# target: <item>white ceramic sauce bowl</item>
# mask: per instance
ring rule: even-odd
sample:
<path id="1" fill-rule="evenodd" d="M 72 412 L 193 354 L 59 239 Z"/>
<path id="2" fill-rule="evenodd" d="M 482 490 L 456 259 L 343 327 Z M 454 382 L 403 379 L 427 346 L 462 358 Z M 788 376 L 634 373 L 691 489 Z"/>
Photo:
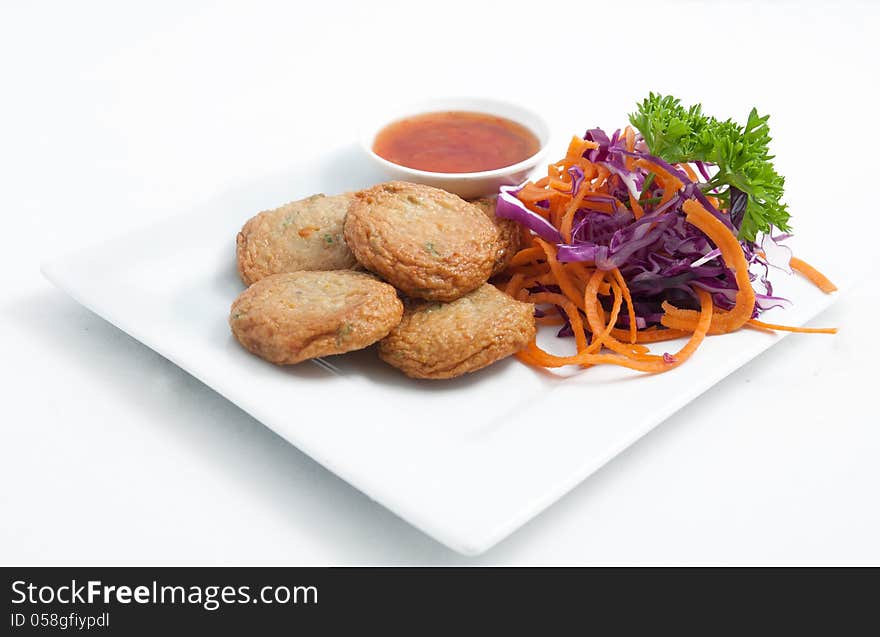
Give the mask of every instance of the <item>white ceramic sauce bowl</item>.
<path id="1" fill-rule="evenodd" d="M 367 155 L 392 179 L 430 185 L 456 194 L 467 199 L 497 194 L 499 187 L 503 185 L 515 185 L 525 181 L 531 171 L 538 165 L 545 153 L 550 137 L 548 124 L 533 111 L 511 103 L 487 98 L 449 98 L 426 101 L 399 108 L 371 122 L 362 129 L 360 143 Z M 386 126 L 401 119 L 419 114 L 444 111 L 464 111 L 484 113 L 509 119 L 526 127 L 539 139 L 539 150 L 532 156 L 513 165 L 486 171 L 463 173 L 445 173 L 425 171 L 411 168 L 388 161 L 375 153 L 373 148 L 377 134 Z"/>

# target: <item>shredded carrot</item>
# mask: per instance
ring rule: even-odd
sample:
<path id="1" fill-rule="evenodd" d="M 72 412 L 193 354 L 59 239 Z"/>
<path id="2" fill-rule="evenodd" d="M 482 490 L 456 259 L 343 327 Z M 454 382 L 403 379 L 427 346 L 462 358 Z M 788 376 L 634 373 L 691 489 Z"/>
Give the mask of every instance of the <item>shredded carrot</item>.
<path id="1" fill-rule="evenodd" d="M 589 282 L 589 280 L 592 275 L 592 270 L 586 266 L 583 262 L 573 262 L 567 264 L 567 268 L 575 278 L 585 285 Z"/>
<path id="2" fill-rule="evenodd" d="M 635 134 L 634 130 L 631 126 L 627 126 L 624 131 L 623 137 L 625 138 L 627 151 L 630 152 L 634 152 L 635 140 Z"/>
<path id="3" fill-rule="evenodd" d="M 830 293 L 838 289 L 829 279 L 815 268 L 803 260 L 793 256 L 790 261 L 791 267 L 807 278 L 824 292 Z"/>
<path id="4" fill-rule="evenodd" d="M 507 294 L 511 296 L 516 297 L 518 293 L 522 286 L 525 277 L 522 273 L 517 273 L 512 276 L 507 285 L 505 290 Z"/>
<path id="5" fill-rule="evenodd" d="M 690 339 L 678 352 L 673 355 L 654 356 L 649 360 L 631 360 L 623 357 L 611 355 L 598 355 L 589 358 L 587 362 L 593 364 L 606 363 L 615 364 L 639 371 L 654 373 L 667 371 L 682 364 L 693 354 L 705 338 L 712 320 L 713 306 L 711 295 L 703 290 L 698 289 L 697 294 L 700 299 L 701 305 L 700 319 Z"/>
<path id="6" fill-rule="evenodd" d="M 583 304 L 583 300 L 580 292 L 570 278 L 565 270 L 556 258 L 556 247 L 540 239 L 536 239 L 536 242 L 544 249 L 548 264 L 551 270 L 557 279 L 557 283 L 563 294 L 579 308 L 584 309 Z"/>
<path id="7" fill-rule="evenodd" d="M 675 165 L 684 171 L 692 181 L 699 181 L 699 180 L 695 172 L 688 163 L 682 163 Z"/>
<path id="8" fill-rule="evenodd" d="M 560 326 L 565 324 L 565 320 L 559 316 L 548 315 L 541 317 L 536 317 L 535 322 L 540 325 L 556 326 Z"/>
<path id="9" fill-rule="evenodd" d="M 755 294 L 750 281 L 746 259 L 738 239 L 728 228 L 697 201 L 687 200 L 683 205 L 687 221 L 701 230 L 719 248 L 724 264 L 734 272 L 738 290 L 736 294 L 734 308 L 727 312 L 714 318 L 712 327 L 715 333 L 726 333 L 740 328 L 750 319 L 754 310 Z M 693 319 L 689 320 L 687 326 L 681 323 L 671 325 L 666 316 L 683 318 L 682 311 L 672 308 L 666 311 L 660 323 L 667 327 L 683 329 L 696 329 Z"/>
<path id="10" fill-rule="evenodd" d="M 638 220 L 644 216 L 644 211 L 636 198 L 629 192 L 629 200 L 632 210 L 635 219 Z"/>
<path id="11" fill-rule="evenodd" d="M 565 264 L 566 270 L 570 272 L 575 279 L 585 288 L 593 274 L 594 270 L 586 267 L 582 262 L 573 262 Z M 598 289 L 599 296 L 607 296 L 611 294 L 611 287 L 609 281 L 602 281 Z"/>
<path id="12" fill-rule="evenodd" d="M 545 188 L 532 183 L 528 183 L 517 193 L 517 198 L 524 203 L 533 203 L 545 200 L 550 196 Z"/>
<path id="13" fill-rule="evenodd" d="M 571 160 L 580 160 L 586 151 L 599 148 L 599 144 L 574 136 L 573 136 L 568 148 L 566 155 L 566 159 Z"/>
<path id="14" fill-rule="evenodd" d="M 524 349 L 514 354 L 515 357 L 523 363 L 532 367 L 540 369 L 544 367 L 541 361 L 535 358 L 531 355 Z"/>
<path id="15" fill-rule="evenodd" d="M 747 321 L 747 325 L 767 330 L 786 331 L 796 333 L 829 334 L 835 334 L 838 332 L 837 328 L 812 328 L 789 326 L 767 323 L 754 319 Z"/>
<path id="16" fill-rule="evenodd" d="M 664 196 L 666 196 L 666 191 L 672 191 L 669 195 L 670 197 L 681 189 L 684 185 L 679 178 L 653 162 L 646 159 L 638 159 L 634 164 L 655 173 L 655 179 L 658 179 L 664 185 Z"/>
<path id="17" fill-rule="evenodd" d="M 648 359 L 651 357 L 649 348 L 642 344 L 634 343 L 626 343 L 617 339 L 612 333 L 619 316 L 621 303 L 623 296 L 620 287 L 617 282 L 612 280 L 610 284 L 612 289 L 614 304 L 612 309 L 616 308 L 616 312 L 613 311 L 602 334 L 602 343 L 607 348 L 635 359 Z M 600 314 L 604 319 L 604 313 L 598 299 L 595 305 Z"/>
<path id="18" fill-rule="evenodd" d="M 699 313 L 693 310 L 689 310 L 677 308 L 665 301 L 662 305 L 664 313 L 661 319 L 661 325 L 670 329 L 688 332 L 692 330 L 694 326 L 699 319 Z M 726 316 L 729 312 L 719 311 L 715 311 L 713 315 L 713 322 L 709 330 L 708 334 L 713 335 L 725 334 L 729 332 L 726 326 Z"/>
<path id="19" fill-rule="evenodd" d="M 571 182 L 569 174 L 568 179 L 551 177 L 548 184 L 550 188 L 562 194 L 570 192 L 571 188 Z"/>
<path id="20" fill-rule="evenodd" d="M 536 264 L 521 265 L 511 269 L 511 272 L 520 273 L 527 277 L 533 277 L 540 276 L 548 272 L 548 268 L 546 264 Z"/>
<path id="21" fill-rule="evenodd" d="M 637 331 L 637 343 L 643 344 L 646 343 L 653 343 L 678 339 L 689 335 L 690 331 L 653 327 Z M 628 330 L 623 330 L 615 328 L 612 333 L 615 338 L 622 339 L 628 338 L 629 334 Z"/>
<path id="22" fill-rule="evenodd" d="M 627 305 L 629 325 L 629 339 L 632 344 L 637 343 L 637 327 L 635 309 L 630 292 L 623 276 L 618 268 L 614 268 L 613 274 L 617 282 L 621 289 L 623 298 Z"/>
<path id="23" fill-rule="evenodd" d="M 534 213 L 547 219 L 551 216 L 548 210 L 538 205 L 534 202 L 523 201 L 524 206 L 530 211 Z M 553 198 L 550 198 L 551 203 Z"/>
<path id="24" fill-rule="evenodd" d="M 524 280 L 522 288 L 530 288 L 536 285 L 541 285 L 545 286 L 554 285 L 556 280 L 552 273 L 548 271 L 542 274 L 528 277 Z"/>
<path id="25" fill-rule="evenodd" d="M 510 261 L 509 266 L 513 267 L 529 263 L 536 261 L 544 256 L 544 250 L 540 247 L 529 247 L 521 250 L 512 257 Z"/>
<path id="26" fill-rule="evenodd" d="M 698 288 L 697 293 L 701 302 L 700 320 L 687 343 L 675 355 L 652 356 L 646 360 L 640 360 L 613 354 L 594 354 L 584 351 L 572 356 L 557 356 L 540 349 L 534 340 L 523 350 L 526 357 L 544 367 L 560 367 L 568 365 L 578 365 L 613 364 L 644 372 L 654 373 L 667 371 L 682 364 L 693 354 L 705 338 L 712 320 L 713 306 L 710 294 Z"/>
<path id="27" fill-rule="evenodd" d="M 568 205 L 563 216 L 560 231 L 566 242 L 571 243 L 571 232 L 574 215 L 580 207 L 588 191 L 588 185 L 585 179 L 581 184 L 575 196 Z"/>
<path id="28" fill-rule="evenodd" d="M 569 299 L 562 295 L 554 293 L 543 293 L 534 293 L 529 295 L 529 301 L 537 304 L 546 303 L 560 306 L 567 316 L 576 340 L 576 346 L 579 352 L 587 348 L 586 336 L 583 327 L 583 323 L 577 308 Z"/>
<path id="29" fill-rule="evenodd" d="M 623 345 L 609 334 L 617 320 L 621 306 L 622 295 L 618 294 L 614 295 L 614 300 L 610 317 L 606 326 L 599 313 L 600 309 L 598 298 L 598 292 L 600 284 L 606 277 L 606 272 L 596 269 L 585 291 L 585 303 L 587 321 L 594 336 L 592 345 L 595 352 L 602 344 L 616 351 L 619 351 L 618 345 Z M 621 353 L 628 353 L 628 349 Z"/>

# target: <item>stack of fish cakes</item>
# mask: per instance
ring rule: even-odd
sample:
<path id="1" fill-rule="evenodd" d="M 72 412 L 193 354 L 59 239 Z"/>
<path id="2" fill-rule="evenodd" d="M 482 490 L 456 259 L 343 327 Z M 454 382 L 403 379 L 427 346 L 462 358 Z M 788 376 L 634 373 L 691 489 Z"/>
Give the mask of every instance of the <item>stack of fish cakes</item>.
<path id="1" fill-rule="evenodd" d="M 259 214 L 246 223 L 237 237 L 238 271 L 247 288 L 233 303 L 229 321 L 234 335 L 247 350 L 275 364 L 294 364 L 307 359 L 353 351 L 379 342 L 379 357 L 414 378 L 450 378 L 481 369 L 524 348 L 535 336 L 534 306 L 513 299 L 486 282 L 505 268 L 519 247 L 520 232 L 515 223 L 494 217 L 494 200 L 484 199 L 471 203 L 440 189 L 403 182 L 388 182 L 354 193 L 331 196 L 317 195 Z"/>

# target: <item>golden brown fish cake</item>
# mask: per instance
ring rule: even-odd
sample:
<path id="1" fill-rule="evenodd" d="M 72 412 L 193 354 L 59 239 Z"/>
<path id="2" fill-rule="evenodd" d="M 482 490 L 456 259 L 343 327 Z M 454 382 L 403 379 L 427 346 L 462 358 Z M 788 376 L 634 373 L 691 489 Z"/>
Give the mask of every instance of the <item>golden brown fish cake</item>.
<path id="1" fill-rule="evenodd" d="M 476 290 L 454 301 L 447 303 L 420 301 L 408 303 L 401 321 L 379 344 L 379 355 L 386 362 L 413 378 L 434 379 L 451 378 L 480 369 L 517 352 L 527 345 L 535 336 L 534 305 L 518 301 L 500 291 L 490 284 L 485 284 Z"/>
<path id="2" fill-rule="evenodd" d="M 247 222 L 237 236 L 238 271 L 243 282 L 248 285 L 272 274 L 305 270 L 330 270 L 349 269 L 356 266 L 356 260 L 343 239 L 343 225 L 353 193 L 331 196 L 317 194 L 302 200 L 291 202 L 276 209 L 261 212 Z"/>
<path id="3" fill-rule="evenodd" d="M 495 276 L 506 270 L 512 258 L 521 248 L 522 233 L 519 224 L 513 220 L 497 217 L 495 213 L 497 197 L 486 197 L 470 201 L 483 211 L 495 226 L 498 232 L 498 241 L 495 256 L 494 266 L 490 278 Z"/>
<path id="4" fill-rule="evenodd" d="M 248 350 L 266 360 L 278 364 L 294 364 L 307 359 L 361 349 L 383 338 L 401 319 L 403 306 L 393 287 L 367 274 L 346 270 L 330 271 L 304 271 L 269 275 L 246 289 L 232 304 L 229 321 L 234 336 Z"/>
<path id="5" fill-rule="evenodd" d="M 366 268 L 378 274 L 411 297 L 440 301 L 451 301 L 478 287 L 487 280 L 495 264 L 498 233 L 481 209 L 452 194 L 432 187 L 404 182 L 388 182 L 356 193 L 347 216 L 344 229 L 345 239 L 358 261 Z"/>

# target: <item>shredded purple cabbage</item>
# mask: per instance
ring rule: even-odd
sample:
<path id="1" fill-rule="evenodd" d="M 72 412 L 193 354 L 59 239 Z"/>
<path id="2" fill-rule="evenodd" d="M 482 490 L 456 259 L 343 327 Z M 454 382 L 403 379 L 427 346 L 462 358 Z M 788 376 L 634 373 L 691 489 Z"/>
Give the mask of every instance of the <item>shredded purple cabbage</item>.
<path id="1" fill-rule="evenodd" d="M 611 136 L 596 127 L 587 131 L 583 139 L 597 143 L 598 148 L 585 151 L 583 157 L 606 168 L 610 172 L 608 194 L 588 194 L 574 215 L 571 240 L 567 244 L 556 229 L 543 217 L 529 210 L 516 196 L 523 186 L 503 186 L 500 191 L 496 211 L 497 216 L 515 220 L 545 240 L 557 244 L 557 257 L 560 262 L 590 262 L 602 270 L 619 269 L 631 293 L 638 329 L 659 324 L 664 300 L 683 308 L 698 309 L 697 288 L 710 292 L 716 307 L 731 310 L 738 290 L 734 274 L 724 263 L 716 246 L 696 227 L 686 222 L 682 207 L 684 200 L 695 199 L 736 234 L 739 230 L 745 201 L 732 192 L 730 211 L 719 211 L 705 195 L 712 165 L 697 161 L 695 168 L 704 181 L 694 181 L 682 170 L 649 153 L 642 137 L 637 134 L 634 152 L 627 151 L 625 139 L 618 129 Z M 770 308 L 790 306 L 790 301 L 774 295 L 769 276 L 770 266 L 789 272 L 790 249 L 781 244 L 789 235 L 763 235 L 758 242 L 741 241 L 756 295 L 753 317 Z M 684 185 L 667 203 L 659 204 L 662 190 L 648 181 L 649 172 L 639 167 L 627 168 L 627 157 L 646 159 L 678 177 Z M 572 184 L 571 194 L 576 194 L 585 176 L 581 168 L 569 168 Z M 637 221 L 630 208 L 630 196 L 640 201 L 645 214 Z M 629 317 L 621 312 L 617 327 L 629 327 Z M 560 336 L 572 335 L 567 321 L 559 332 Z M 613 211 L 607 214 L 608 203 Z"/>

